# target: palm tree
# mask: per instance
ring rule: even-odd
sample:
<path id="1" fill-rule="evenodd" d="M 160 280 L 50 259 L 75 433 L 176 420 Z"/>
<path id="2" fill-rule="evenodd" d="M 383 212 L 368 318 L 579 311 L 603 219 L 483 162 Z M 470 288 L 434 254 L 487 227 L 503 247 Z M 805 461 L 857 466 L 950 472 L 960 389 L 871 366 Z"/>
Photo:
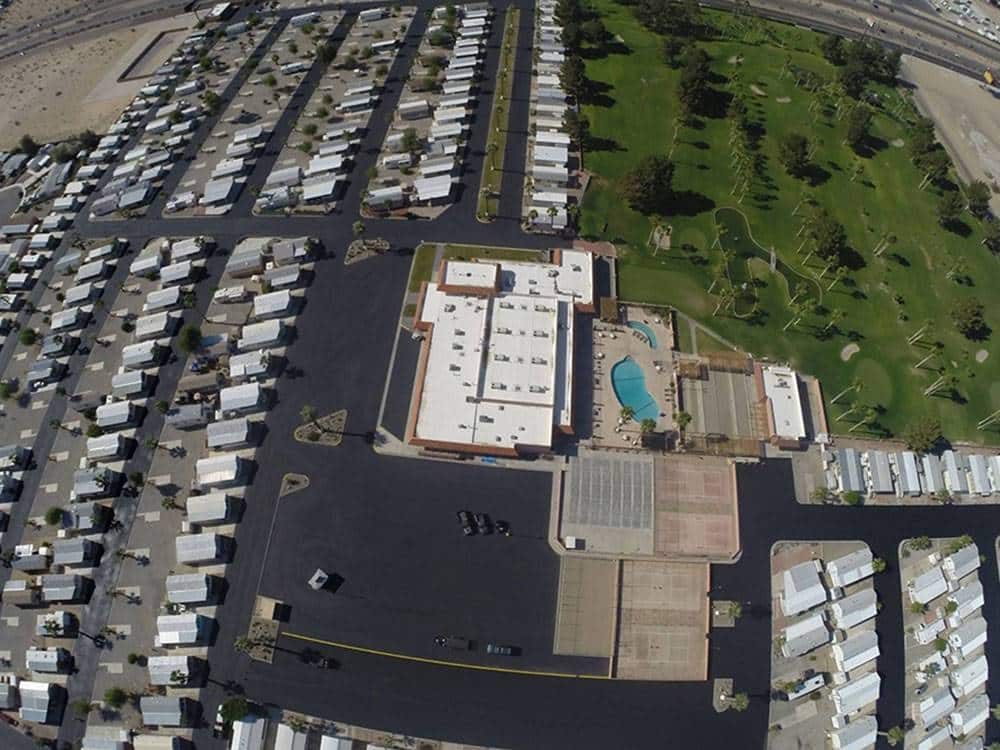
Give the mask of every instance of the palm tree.
<path id="1" fill-rule="evenodd" d="M 626 422 L 630 421 L 634 418 L 635 414 L 634 408 L 630 406 L 626 405 L 621 408 L 620 412 L 620 416 L 622 420 Z"/>
<path id="2" fill-rule="evenodd" d="M 735 300 L 735 291 L 730 287 L 724 287 L 718 291 L 718 302 L 712 314 L 714 318 L 723 307 L 729 307 Z"/>
<path id="3" fill-rule="evenodd" d="M 555 219 L 558 214 L 558 210 L 555 206 L 551 206 L 547 209 L 547 213 L 550 218 L 550 225 L 554 230 L 554 223 Z"/>
<path id="4" fill-rule="evenodd" d="M 878 414 L 876 410 L 870 407 L 868 407 L 865 411 L 862 417 L 856 424 L 849 428 L 849 432 L 853 432 L 863 426 L 871 425 L 876 421 Z"/>
<path id="5" fill-rule="evenodd" d="M 167 510 L 182 509 L 181 505 L 177 503 L 175 496 L 164 496 L 161 501 L 161 507 Z"/>
<path id="6" fill-rule="evenodd" d="M 863 384 L 859 379 L 854 379 L 850 385 L 845 388 L 831 399 L 831 404 L 835 404 L 843 396 L 852 391 L 859 392 L 863 388 Z"/>
<path id="7" fill-rule="evenodd" d="M 845 266 L 838 266 L 831 282 L 826 289 L 828 292 L 833 290 L 833 288 L 847 276 L 848 270 Z"/>
<path id="8" fill-rule="evenodd" d="M 856 400 L 853 400 L 850 405 L 849 408 L 836 418 L 837 421 L 843 421 L 848 415 L 853 413 L 863 408 L 863 404 Z"/>
<path id="9" fill-rule="evenodd" d="M 830 311 L 830 318 L 823 330 L 824 332 L 828 330 L 839 323 L 846 315 L 845 311 L 838 309 L 834 309 Z"/>

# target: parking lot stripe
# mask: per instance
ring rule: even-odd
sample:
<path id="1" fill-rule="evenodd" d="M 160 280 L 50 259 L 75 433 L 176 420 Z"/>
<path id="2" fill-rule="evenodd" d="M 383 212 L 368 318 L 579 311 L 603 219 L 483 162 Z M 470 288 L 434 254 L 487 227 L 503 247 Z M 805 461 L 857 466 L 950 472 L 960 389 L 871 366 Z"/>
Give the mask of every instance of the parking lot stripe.
<path id="1" fill-rule="evenodd" d="M 613 679 L 606 675 L 592 675 L 572 673 L 564 673 L 483 665 L 410 655 L 327 640 L 290 632 L 281 632 L 281 636 L 331 647 L 351 651 L 401 660 L 469 670 L 512 674 L 536 677 L 546 677 L 568 679 L 603 680 Z"/>

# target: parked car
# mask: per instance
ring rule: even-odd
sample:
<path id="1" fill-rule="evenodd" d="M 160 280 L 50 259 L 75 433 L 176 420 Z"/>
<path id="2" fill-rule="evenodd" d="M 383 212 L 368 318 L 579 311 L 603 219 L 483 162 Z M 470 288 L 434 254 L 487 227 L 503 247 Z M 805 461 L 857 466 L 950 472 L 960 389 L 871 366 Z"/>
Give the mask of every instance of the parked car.
<path id="1" fill-rule="evenodd" d="M 212 729 L 213 737 L 220 738 L 227 737 L 229 728 L 223 717 L 222 707 L 220 704 L 216 714 Z"/>
<path id="2" fill-rule="evenodd" d="M 484 534 L 489 534 L 493 530 L 488 515 L 483 513 L 475 513 L 474 518 L 479 533 Z"/>
<path id="3" fill-rule="evenodd" d="M 487 654 L 495 655 L 510 656 L 514 654 L 514 647 L 507 645 L 488 643 L 486 649 Z"/>
<path id="4" fill-rule="evenodd" d="M 457 511 L 457 516 L 462 526 L 463 532 L 466 536 L 471 535 L 475 533 L 475 526 L 474 526 L 471 514 L 465 510 Z"/>
<path id="5" fill-rule="evenodd" d="M 452 636 L 437 636 L 434 640 L 436 645 L 457 650 L 467 651 L 470 647 L 470 643 L 468 639 L 462 637 Z"/>

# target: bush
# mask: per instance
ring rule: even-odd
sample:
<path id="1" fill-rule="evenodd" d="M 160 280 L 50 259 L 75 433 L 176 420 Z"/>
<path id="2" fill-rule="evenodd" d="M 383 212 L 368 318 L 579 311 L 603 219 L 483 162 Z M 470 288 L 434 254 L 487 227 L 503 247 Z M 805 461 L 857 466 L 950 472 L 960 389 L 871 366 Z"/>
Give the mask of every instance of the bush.
<path id="1" fill-rule="evenodd" d="M 89 438 L 95 438 L 101 436 L 103 432 L 102 428 L 95 423 L 91 423 L 88 427 L 86 431 L 86 436 Z"/>
<path id="2" fill-rule="evenodd" d="M 107 690 L 104 695 L 104 701 L 106 704 L 114 709 L 119 709 L 124 706 L 128 699 L 128 694 L 121 687 L 112 687 Z"/>
<path id="3" fill-rule="evenodd" d="M 37 341 L 37 334 L 35 330 L 31 328 L 23 328 L 20 332 L 18 336 L 19 343 L 25 346 L 31 346 Z"/>
<path id="4" fill-rule="evenodd" d="M 976 298 L 968 298 L 961 301 L 954 306 L 951 313 L 952 319 L 958 331 L 967 338 L 975 340 L 983 338 L 988 330 L 983 316 L 984 308 L 982 303 Z"/>
<path id="5" fill-rule="evenodd" d="M 842 493 L 841 497 L 844 503 L 848 505 L 855 506 L 860 505 L 862 500 L 861 493 L 854 491 L 846 491 Z"/>
<path id="6" fill-rule="evenodd" d="M 45 523 L 50 526 L 56 526 L 61 524 L 63 519 L 63 511 L 61 507 L 51 507 L 45 512 L 44 517 Z"/>

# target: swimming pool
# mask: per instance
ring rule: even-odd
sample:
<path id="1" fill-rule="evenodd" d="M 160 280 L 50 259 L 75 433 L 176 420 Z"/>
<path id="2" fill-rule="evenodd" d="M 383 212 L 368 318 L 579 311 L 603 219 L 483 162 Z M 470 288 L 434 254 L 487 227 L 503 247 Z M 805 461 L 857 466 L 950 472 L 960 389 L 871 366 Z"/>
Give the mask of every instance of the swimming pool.
<path id="1" fill-rule="evenodd" d="M 646 388 L 645 379 L 641 366 L 630 357 L 626 357 L 614 365 L 611 371 L 611 380 L 616 397 L 622 406 L 628 406 L 633 409 L 635 421 L 641 421 L 647 418 L 656 420 L 659 416 L 660 411 L 657 403 Z"/>
<path id="2" fill-rule="evenodd" d="M 628 321 L 626 325 L 638 331 L 646 336 L 652 349 L 657 349 L 657 339 L 655 333 L 647 324 L 637 321 Z"/>

